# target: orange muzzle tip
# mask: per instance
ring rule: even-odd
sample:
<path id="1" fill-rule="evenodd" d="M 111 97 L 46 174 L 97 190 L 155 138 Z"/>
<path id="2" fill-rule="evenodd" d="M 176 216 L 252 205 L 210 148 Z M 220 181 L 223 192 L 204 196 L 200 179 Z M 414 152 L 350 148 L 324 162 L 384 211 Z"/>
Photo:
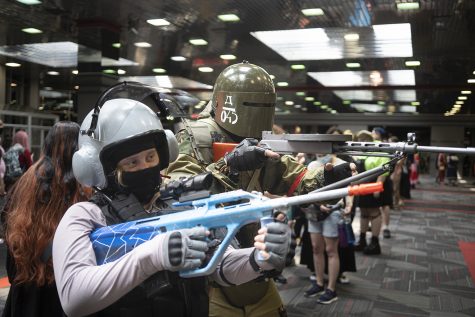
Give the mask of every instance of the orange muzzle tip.
<path id="1" fill-rule="evenodd" d="M 368 183 L 350 186 L 349 187 L 349 195 L 364 195 L 371 194 L 377 192 L 382 192 L 383 190 L 383 183 L 381 182 L 377 182 L 373 183 Z"/>

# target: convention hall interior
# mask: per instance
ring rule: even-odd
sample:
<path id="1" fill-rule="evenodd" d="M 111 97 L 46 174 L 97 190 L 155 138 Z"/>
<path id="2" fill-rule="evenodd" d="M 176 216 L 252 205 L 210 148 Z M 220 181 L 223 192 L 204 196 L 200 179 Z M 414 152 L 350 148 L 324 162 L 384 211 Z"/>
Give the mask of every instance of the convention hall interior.
<path id="1" fill-rule="evenodd" d="M 274 122 L 287 134 L 325 134 L 332 127 L 353 132 L 378 128 L 402 142 L 409 142 L 407 133 L 416 133 L 415 142 L 421 146 L 475 148 L 475 0 L 163 0 L 159 1 L 139 0 L 0 0 L 0 118 L 3 122 L 1 140 L 3 148 L 9 148 L 16 131 L 23 129 L 28 133 L 33 159 L 38 157 L 49 129 L 60 120 L 82 121 L 102 92 L 114 84 L 124 81 L 138 82 L 162 89 L 177 101 L 190 118 L 196 118 L 210 100 L 216 78 L 227 66 L 245 61 L 264 68 L 273 80 L 277 97 Z M 346 282 L 337 283 L 338 301 L 323 306 L 304 292 L 311 286 L 311 269 L 301 261 L 303 239 L 297 234 L 298 243 L 293 265 L 286 267 L 276 284 L 289 316 L 475 316 L 475 156 L 447 153 L 447 157 L 455 156 L 455 179 L 439 179 L 438 154 L 436 150 L 430 153 L 420 153 L 406 173 L 417 173 L 400 205 L 390 209 L 390 238 L 380 237 L 381 255 L 371 255 L 355 252 L 356 272 L 346 272 Z M 0 244 L 0 308 L 4 305 L 9 289 L 5 265 L 6 243 Z M 352 224 L 356 239 L 360 236 L 359 215 L 357 211 Z M 169 116 L 162 120 L 172 130 L 181 119 Z"/>

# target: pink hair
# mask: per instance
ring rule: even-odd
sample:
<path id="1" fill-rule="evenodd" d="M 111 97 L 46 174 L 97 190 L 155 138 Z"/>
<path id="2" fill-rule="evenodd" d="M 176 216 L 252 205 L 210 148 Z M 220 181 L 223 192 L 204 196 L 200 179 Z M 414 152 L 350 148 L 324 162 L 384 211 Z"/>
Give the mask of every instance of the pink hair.
<path id="1" fill-rule="evenodd" d="M 12 143 L 13 145 L 18 143 L 23 146 L 23 148 L 30 150 L 29 146 L 29 142 L 28 135 L 25 131 L 21 131 L 21 130 L 16 132 L 13 138 L 13 142 Z"/>

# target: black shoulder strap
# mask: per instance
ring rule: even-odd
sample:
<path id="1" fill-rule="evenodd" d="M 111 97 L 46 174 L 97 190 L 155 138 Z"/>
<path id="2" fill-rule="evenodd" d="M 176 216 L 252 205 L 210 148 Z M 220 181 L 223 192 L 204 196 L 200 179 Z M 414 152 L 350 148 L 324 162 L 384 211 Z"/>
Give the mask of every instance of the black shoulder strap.
<path id="1" fill-rule="evenodd" d="M 110 225 L 124 222 L 148 217 L 150 215 L 145 210 L 142 205 L 134 195 L 129 193 L 119 193 L 110 198 L 105 194 L 97 191 L 89 201 L 95 204 L 101 208 L 101 210 L 106 218 L 107 225 Z"/>

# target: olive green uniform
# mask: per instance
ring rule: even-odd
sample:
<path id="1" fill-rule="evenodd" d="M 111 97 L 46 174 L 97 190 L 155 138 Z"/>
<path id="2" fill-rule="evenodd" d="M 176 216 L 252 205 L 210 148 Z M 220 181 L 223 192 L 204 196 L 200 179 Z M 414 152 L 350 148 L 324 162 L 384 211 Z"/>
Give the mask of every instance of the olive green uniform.
<path id="1" fill-rule="evenodd" d="M 185 121 L 185 128 L 178 132 L 176 136 L 179 143 L 180 153 L 177 160 L 170 164 L 167 172 L 172 178 L 197 174 L 207 171 L 211 172 L 226 190 L 243 189 L 249 191 L 255 190 L 262 192 L 266 191 L 275 195 L 287 195 L 302 194 L 323 186 L 324 182 L 322 169 L 307 171 L 304 165 L 298 164 L 293 157 L 286 155 L 277 160 L 268 159 L 263 167 L 254 171 L 240 172 L 237 179 L 228 177 L 223 157 L 213 164 L 212 142 L 234 143 L 231 137 L 205 112 L 197 121 Z M 281 299 L 276 287 L 271 279 L 263 281 L 254 281 L 237 286 L 223 287 L 213 287 L 210 291 L 210 316 L 247 316 L 285 316 Z M 239 241 L 243 247 L 249 247 L 253 245 L 253 238 L 256 233 L 257 225 L 252 228 L 252 233 L 238 235 Z"/>

